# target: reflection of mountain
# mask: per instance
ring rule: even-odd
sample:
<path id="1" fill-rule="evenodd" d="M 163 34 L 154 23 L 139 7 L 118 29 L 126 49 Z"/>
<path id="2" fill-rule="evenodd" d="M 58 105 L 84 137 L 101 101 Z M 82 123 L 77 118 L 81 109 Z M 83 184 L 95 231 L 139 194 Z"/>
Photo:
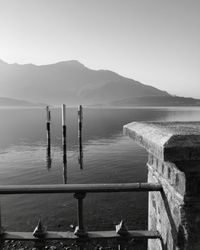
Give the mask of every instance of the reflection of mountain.
<path id="1" fill-rule="evenodd" d="M 172 101 L 172 96 L 166 92 L 130 79 L 121 76 L 111 71 L 105 70 L 92 70 L 86 67 L 77 61 L 71 61 L 61 62 L 49 65 L 38 66 L 30 64 L 23 65 L 15 64 L 8 64 L 0 60 L 0 92 L 2 96 L 8 96 L 12 98 L 25 99 L 34 102 L 39 102 L 53 104 L 59 104 L 63 103 L 70 104 L 100 104 L 107 105 L 111 104 L 122 105 L 127 105 L 127 101 L 131 105 L 140 105 L 144 101 L 147 106 L 154 102 L 158 96 L 158 101 L 162 101 L 162 105 L 169 105 Z M 183 98 L 181 101 L 173 97 L 174 103 L 178 100 L 176 105 L 188 105 L 188 101 L 185 103 Z M 190 104 L 195 102 L 191 100 Z M 161 98 L 165 96 L 165 100 Z"/>
<path id="2" fill-rule="evenodd" d="M 116 106 L 200 106 L 200 100 L 198 99 L 181 97 L 173 96 L 157 96 L 151 97 L 147 96 L 149 97 L 138 97 L 130 98 L 114 101 L 109 103 L 109 105 Z"/>
<path id="3" fill-rule="evenodd" d="M 39 104 L 32 103 L 27 101 L 21 100 L 10 98 L 0 97 L 0 106 L 16 106 L 14 107 L 19 106 L 19 107 L 22 106 L 28 106 L 26 107 L 33 106 L 42 106 L 42 103 L 41 105 Z"/>

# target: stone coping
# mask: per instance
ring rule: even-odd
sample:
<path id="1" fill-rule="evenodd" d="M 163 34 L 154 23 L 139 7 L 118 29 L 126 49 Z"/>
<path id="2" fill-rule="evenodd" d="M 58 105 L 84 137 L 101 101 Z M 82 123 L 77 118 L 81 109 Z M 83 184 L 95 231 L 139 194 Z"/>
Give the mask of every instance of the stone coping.
<path id="1" fill-rule="evenodd" d="M 169 161 L 173 162 L 177 161 L 181 161 L 200 160 L 200 122 L 133 122 L 128 124 L 123 127 L 124 133 L 132 138 L 136 142 L 143 147 L 150 153 L 156 157 L 164 161 Z"/>

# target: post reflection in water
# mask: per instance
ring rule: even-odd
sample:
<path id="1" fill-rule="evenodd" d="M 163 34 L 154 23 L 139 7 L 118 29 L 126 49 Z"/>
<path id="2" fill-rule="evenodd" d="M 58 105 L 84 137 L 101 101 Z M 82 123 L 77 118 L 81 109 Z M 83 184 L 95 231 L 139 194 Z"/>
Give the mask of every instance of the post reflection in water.
<path id="1" fill-rule="evenodd" d="M 52 163 L 51 156 L 51 112 L 48 105 L 47 107 L 46 105 L 46 111 L 47 119 L 46 123 L 47 135 L 47 169 L 49 170 L 51 167 L 51 161 Z"/>
<path id="2" fill-rule="evenodd" d="M 51 147 L 49 144 L 47 147 L 47 153 L 46 157 L 47 165 L 47 169 L 50 170 L 52 162 L 51 153 Z"/>
<path id="3" fill-rule="evenodd" d="M 78 162 L 80 166 L 81 171 L 83 168 L 83 153 L 82 148 L 79 152 Z"/>
<path id="4" fill-rule="evenodd" d="M 63 183 L 66 184 L 67 184 L 67 163 L 64 163 L 63 161 Z"/>
<path id="5" fill-rule="evenodd" d="M 83 169 L 83 155 L 82 140 L 82 128 L 83 124 L 82 126 L 83 122 L 83 108 L 81 104 L 78 108 L 78 133 L 79 149 L 79 156 L 78 160 L 80 167 L 80 169 Z"/>

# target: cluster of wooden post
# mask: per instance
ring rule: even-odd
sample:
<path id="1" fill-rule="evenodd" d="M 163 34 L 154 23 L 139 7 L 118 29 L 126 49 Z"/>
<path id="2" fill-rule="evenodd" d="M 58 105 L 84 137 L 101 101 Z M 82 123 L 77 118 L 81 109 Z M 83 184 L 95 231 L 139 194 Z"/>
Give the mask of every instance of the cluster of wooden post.
<path id="1" fill-rule="evenodd" d="M 64 103 L 62 106 L 62 139 L 63 159 L 63 167 L 64 183 L 68 182 L 67 181 L 66 175 L 67 169 L 67 135 L 66 116 L 66 106 Z M 80 167 L 80 169 L 83 169 L 83 155 L 82 138 L 82 134 L 83 114 L 83 109 L 81 104 L 78 108 L 78 135 L 79 155 L 78 160 Z M 52 163 L 51 156 L 51 112 L 49 106 L 46 107 L 47 119 L 46 123 L 47 135 L 47 165 L 48 169 L 51 168 L 51 161 Z"/>

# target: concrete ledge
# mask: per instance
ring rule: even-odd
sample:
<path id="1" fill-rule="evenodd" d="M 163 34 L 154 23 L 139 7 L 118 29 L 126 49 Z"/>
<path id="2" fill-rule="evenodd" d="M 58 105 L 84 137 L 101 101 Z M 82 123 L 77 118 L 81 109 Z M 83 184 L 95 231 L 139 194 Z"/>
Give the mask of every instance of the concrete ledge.
<path id="1" fill-rule="evenodd" d="M 156 157 L 164 161 L 169 161 L 174 162 L 179 161 L 183 161 L 200 160 L 200 122 L 133 122 L 128 124 L 123 127 L 124 133 L 132 138 L 140 145 L 145 148 L 148 152 L 152 154 Z"/>

